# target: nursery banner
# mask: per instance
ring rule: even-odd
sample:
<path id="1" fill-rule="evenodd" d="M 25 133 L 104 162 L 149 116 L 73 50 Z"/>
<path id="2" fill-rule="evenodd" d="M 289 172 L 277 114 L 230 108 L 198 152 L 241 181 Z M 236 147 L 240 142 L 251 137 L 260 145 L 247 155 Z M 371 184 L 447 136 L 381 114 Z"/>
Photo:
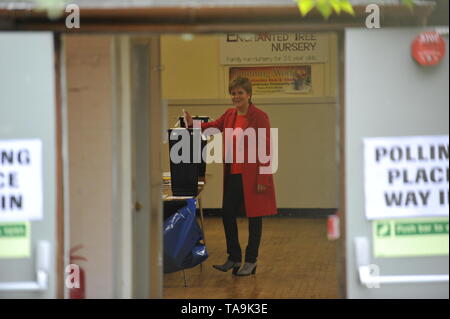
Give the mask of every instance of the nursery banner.
<path id="1" fill-rule="evenodd" d="M 322 63 L 327 62 L 328 53 L 328 35 L 324 33 L 308 32 L 298 32 L 294 33 L 280 32 L 266 32 L 262 33 L 229 33 L 220 37 L 220 58 L 221 64 L 226 65 L 261 64 L 291 64 L 314 63 Z"/>

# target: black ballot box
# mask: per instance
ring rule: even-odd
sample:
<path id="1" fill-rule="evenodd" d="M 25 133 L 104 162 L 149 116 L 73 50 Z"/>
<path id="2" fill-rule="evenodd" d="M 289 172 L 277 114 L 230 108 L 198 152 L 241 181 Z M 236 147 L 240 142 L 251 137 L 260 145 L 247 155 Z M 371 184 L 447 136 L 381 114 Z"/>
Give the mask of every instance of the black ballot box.
<path id="1" fill-rule="evenodd" d="M 207 122 L 211 119 L 207 116 L 192 116 L 192 119 L 195 120 L 201 120 L 203 122 Z M 182 116 L 179 117 L 179 121 L 180 127 L 181 127 L 185 128 L 184 117 Z"/>
<path id="2" fill-rule="evenodd" d="M 198 180 L 201 163 L 201 154 L 200 150 L 201 144 L 201 129 L 185 128 L 174 128 L 168 130 L 170 168 L 171 178 L 171 184 L 172 194 L 175 196 L 196 196 L 198 192 Z"/>
<path id="3" fill-rule="evenodd" d="M 205 177 L 206 171 L 206 163 L 203 158 L 203 155 L 201 159 L 201 164 L 199 168 L 199 177 Z M 211 119 L 207 116 L 193 116 L 192 119 L 195 120 L 200 120 L 203 122 L 207 122 Z M 207 141 L 205 137 L 202 137 L 201 142 L 201 149 L 203 153 L 203 151 L 207 144 Z M 179 123 L 182 128 L 185 128 L 184 117 L 179 117 Z"/>

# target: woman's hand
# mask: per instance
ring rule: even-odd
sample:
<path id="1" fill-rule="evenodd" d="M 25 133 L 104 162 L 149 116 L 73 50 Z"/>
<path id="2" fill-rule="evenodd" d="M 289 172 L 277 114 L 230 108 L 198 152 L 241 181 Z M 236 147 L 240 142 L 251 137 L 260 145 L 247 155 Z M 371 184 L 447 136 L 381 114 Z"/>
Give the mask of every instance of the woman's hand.
<path id="1" fill-rule="evenodd" d="M 193 126 L 193 122 L 192 117 L 189 113 L 190 112 L 188 112 L 183 109 L 184 120 L 186 128 L 191 127 Z"/>
<path id="2" fill-rule="evenodd" d="M 257 186 L 257 191 L 258 193 L 262 193 L 262 192 L 266 191 L 267 187 L 267 186 L 259 184 Z"/>

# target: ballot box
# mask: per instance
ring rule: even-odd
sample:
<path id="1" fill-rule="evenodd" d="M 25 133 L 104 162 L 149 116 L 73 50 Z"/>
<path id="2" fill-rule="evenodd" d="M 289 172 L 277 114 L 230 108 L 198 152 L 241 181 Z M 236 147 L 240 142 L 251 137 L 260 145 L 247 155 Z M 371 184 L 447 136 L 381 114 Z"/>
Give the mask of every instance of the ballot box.
<path id="1" fill-rule="evenodd" d="M 202 156 L 201 163 L 201 164 L 199 168 L 199 177 L 205 177 L 206 171 L 206 163 L 204 158 Z M 207 116 L 193 116 L 192 119 L 195 120 L 200 120 L 203 122 L 207 122 L 211 119 Z M 207 140 L 206 137 L 202 137 L 201 141 L 201 145 L 202 153 L 207 144 Z M 180 127 L 185 127 L 184 118 L 183 116 L 179 117 L 179 123 Z"/>
<path id="2" fill-rule="evenodd" d="M 201 154 L 200 150 L 201 144 L 201 134 L 200 129 L 186 128 L 173 128 L 168 130 L 170 168 L 171 178 L 171 187 L 173 196 L 196 196 L 198 191 L 198 185 L 199 171 L 201 163 Z"/>

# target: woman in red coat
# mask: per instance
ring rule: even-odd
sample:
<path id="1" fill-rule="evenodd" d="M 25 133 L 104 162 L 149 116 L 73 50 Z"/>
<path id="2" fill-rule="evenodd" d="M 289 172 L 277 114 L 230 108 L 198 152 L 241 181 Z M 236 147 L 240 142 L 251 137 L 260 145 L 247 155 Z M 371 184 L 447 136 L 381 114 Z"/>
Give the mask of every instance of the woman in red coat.
<path id="1" fill-rule="evenodd" d="M 213 127 L 223 132 L 224 148 L 224 183 L 223 206 L 223 222 L 226 238 L 228 258 L 224 264 L 212 266 L 217 269 L 225 272 L 233 268 L 233 274 L 240 276 L 247 276 L 256 272 L 256 264 L 262 232 L 262 216 L 277 214 L 274 185 L 271 166 L 272 162 L 272 154 L 269 118 L 266 113 L 259 109 L 251 103 L 252 89 L 251 82 L 246 78 L 237 78 L 229 84 L 229 91 L 235 108 L 228 109 L 220 118 L 215 121 L 201 124 L 202 131 L 209 128 Z M 242 205 L 249 220 L 249 239 L 245 254 L 245 262 L 241 269 L 242 253 L 238 238 L 238 232 L 236 216 Z M 184 110 L 184 115 L 187 126 L 192 126 L 193 122 L 190 114 Z M 243 137 L 249 133 L 255 132 L 254 139 Z M 251 160 L 251 151 L 257 160 Z M 241 155 L 244 161 L 238 160 Z"/>

